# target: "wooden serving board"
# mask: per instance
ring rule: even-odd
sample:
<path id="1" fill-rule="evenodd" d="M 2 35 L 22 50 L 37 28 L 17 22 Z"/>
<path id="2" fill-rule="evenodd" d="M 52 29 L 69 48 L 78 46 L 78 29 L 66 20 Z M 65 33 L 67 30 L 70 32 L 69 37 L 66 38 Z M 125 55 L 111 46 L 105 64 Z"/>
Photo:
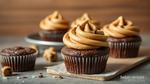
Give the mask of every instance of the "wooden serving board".
<path id="1" fill-rule="evenodd" d="M 150 49 L 141 49 L 140 51 L 142 52 L 138 57 L 134 58 L 129 58 L 117 59 L 109 57 L 106 68 L 105 72 L 100 74 L 87 75 L 85 74 L 79 75 L 68 73 L 66 70 L 64 63 L 59 64 L 55 66 L 49 67 L 47 69 L 47 73 L 53 75 L 58 75 L 72 77 L 82 78 L 86 79 L 101 80 L 110 80 L 114 78 L 119 75 L 120 75 L 125 72 L 144 62 L 148 61 L 150 58 L 150 54 L 148 54 L 148 52 Z"/>

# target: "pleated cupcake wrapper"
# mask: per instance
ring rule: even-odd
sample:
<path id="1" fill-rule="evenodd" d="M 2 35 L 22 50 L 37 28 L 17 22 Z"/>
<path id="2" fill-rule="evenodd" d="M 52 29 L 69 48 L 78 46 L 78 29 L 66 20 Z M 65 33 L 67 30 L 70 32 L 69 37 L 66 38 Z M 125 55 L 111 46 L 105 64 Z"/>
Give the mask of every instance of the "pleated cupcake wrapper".
<path id="1" fill-rule="evenodd" d="M 10 66 L 14 72 L 19 72 L 33 70 L 35 65 L 36 58 L 38 54 L 38 52 L 35 53 L 30 55 L 15 56 L 4 56 L 0 55 L 0 61 L 2 66 Z"/>
<path id="2" fill-rule="evenodd" d="M 106 64 L 108 59 L 108 55 L 100 56 L 87 56 L 89 57 L 85 56 L 87 57 L 79 56 L 71 56 L 63 55 L 64 57 L 65 65 L 68 72 L 76 74 L 95 74 L 100 73 L 105 71 Z"/>
<path id="3" fill-rule="evenodd" d="M 38 33 L 42 36 L 47 36 L 49 38 L 62 38 L 64 34 L 52 34 L 40 32 Z"/>
<path id="4" fill-rule="evenodd" d="M 52 34 L 44 33 L 40 32 L 39 34 L 40 34 L 41 39 L 48 41 L 62 41 L 63 35 L 65 34 Z"/>
<path id="5" fill-rule="evenodd" d="M 140 45 L 141 45 L 141 41 L 137 41 L 139 42 L 109 42 L 109 47 L 110 49 L 109 56 L 116 58 L 130 58 L 138 56 L 138 53 Z"/>

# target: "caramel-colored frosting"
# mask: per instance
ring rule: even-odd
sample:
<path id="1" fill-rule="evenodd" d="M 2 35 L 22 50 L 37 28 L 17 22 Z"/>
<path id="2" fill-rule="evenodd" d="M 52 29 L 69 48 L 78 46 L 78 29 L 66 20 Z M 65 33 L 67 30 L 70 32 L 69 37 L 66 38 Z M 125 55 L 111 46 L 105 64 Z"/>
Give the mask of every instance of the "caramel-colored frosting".
<path id="1" fill-rule="evenodd" d="M 54 13 L 48 16 L 40 22 L 40 28 L 44 30 L 59 30 L 68 29 L 69 28 L 69 24 L 68 21 L 65 20 L 61 14 L 57 11 L 54 12 Z"/>
<path id="2" fill-rule="evenodd" d="M 76 25 L 80 25 L 84 22 L 88 20 L 88 21 L 92 21 L 90 22 L 98 26 L 100 25 L 98 21 L 97 23 L 97 21 L 92 19 L 87 13 L 84 13 L 81 17 L 76 19 L 76 20 L 72 22 L 71 27 L 72 28 L 78 26 Z"/>
<path id="3" fill-rule="evenodd" d="M 121 16 L 116 20 L 111 23 L 111 24 L 104 26 L 105 27 L 101 30 L 105 32 L 103 33 L 107 36 L 118 38 L 122 38 L 130 36 L 138 36 L 140 31 L 139 30 L 139 29 L 132 25 L 134 24 L 130 21 L 128 20 L 126 20 Z"/>
<path id="4" fill-rule="evenodd" d="M 64 43 L 67 47 L 77 49 L 94 49 L 102 47 L 107 47 L 108 45 L 106 41 L 107 37 L 105 36 L 104 35 L 102 31 L 95 25 L 89 21 L 86 21 L 80 25 L 76 26 L 77 27 L 72 28 L 64 35 L 63 40 Z"/>

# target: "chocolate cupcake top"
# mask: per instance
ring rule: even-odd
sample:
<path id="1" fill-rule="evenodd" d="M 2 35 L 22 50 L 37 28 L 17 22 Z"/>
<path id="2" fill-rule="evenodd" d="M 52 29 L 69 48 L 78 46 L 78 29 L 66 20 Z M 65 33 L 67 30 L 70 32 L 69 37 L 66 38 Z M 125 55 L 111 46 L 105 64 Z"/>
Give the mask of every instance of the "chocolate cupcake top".
<path id="1" fill-rule="evenodd" d="M 108 45 L 106 41 L 107 38 L 106 37 L 102 31 L 100 31 L 100 28 L 99 28 L 94 24 L 87 20 L 88 21 L 86 21 L 80 25 L 79 25 L 76 27 L 72 28 L 64 35 L 63 40 L 64 43 L 67 47 L 77 49 L 94 49 L 102 47 L 107 47 Z"/>
<path id="2" fill-rule="evenodd" d="M 129 20 L 125 20 L 121 15 L 119 18 L 108 25 L 104 26 L 103 30 L 105 35 L 108 36 L 116 38 L 121 38 L 135 36 L 139 36 L 139 32 L 140 32 L 138 28 L 132 25 L 134 24 L 130 21 Z"/>
<path id="3" fill-rule="evenodd" d="M 85 13 L 80 17 L 76 19 L 76 20 L 71 23 L 71 28 L 78 26 L 76 25 L 81 25 L 84 21 L 89 20 L 87 21 L 91 21 L 91 23 L 96 24 L 94 25 L 100 26 L 100 23 L 93 19 L 86 13 Z"/>
<path id="4" fill-rule="evenodd" d="M 67 30 L 69 27 L 69 22 L 63 18 L 63 16 L 57 11 L 54 12 L 54 13 L 48 16 L 40 22 L 40 28 L 43 30 Z"/>
<path id="5" fill-rule="evenodd" d="M 32 54 L 36 52 L 36 50 L 31 48 L 26 47 L 22 47 L 18 46 L 17 47 L 7 48 L 1 50 L 0 53 L 1 55 L 8 56 L 17 56 L 20 55 L 18 56 L 23 55 L 27 55 Z"/>

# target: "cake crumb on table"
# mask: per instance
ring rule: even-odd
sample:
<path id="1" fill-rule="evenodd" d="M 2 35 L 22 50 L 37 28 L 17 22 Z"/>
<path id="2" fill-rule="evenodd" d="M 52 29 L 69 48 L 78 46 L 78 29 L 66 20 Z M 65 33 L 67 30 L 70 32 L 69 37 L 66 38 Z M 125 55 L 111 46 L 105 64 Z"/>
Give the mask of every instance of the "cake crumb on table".
<path id="1" fill-rule="evenodd" d="M 44 78 L 43 74 L 41 72 L 38 77 L 39 78 Z"/>
<path id="2" fill-rule="evenodd" d="M 11 76 L 12 74 L 12 70 L 10 66 L 5 66 L 1 69 L 2 75 L 3 76 Z"/>
<path id="3" fill-rule="evenodd" d="M 54 75 L 51 77 L 59 79 L 63 79 L 63 77 L 59 75 Z"/>

